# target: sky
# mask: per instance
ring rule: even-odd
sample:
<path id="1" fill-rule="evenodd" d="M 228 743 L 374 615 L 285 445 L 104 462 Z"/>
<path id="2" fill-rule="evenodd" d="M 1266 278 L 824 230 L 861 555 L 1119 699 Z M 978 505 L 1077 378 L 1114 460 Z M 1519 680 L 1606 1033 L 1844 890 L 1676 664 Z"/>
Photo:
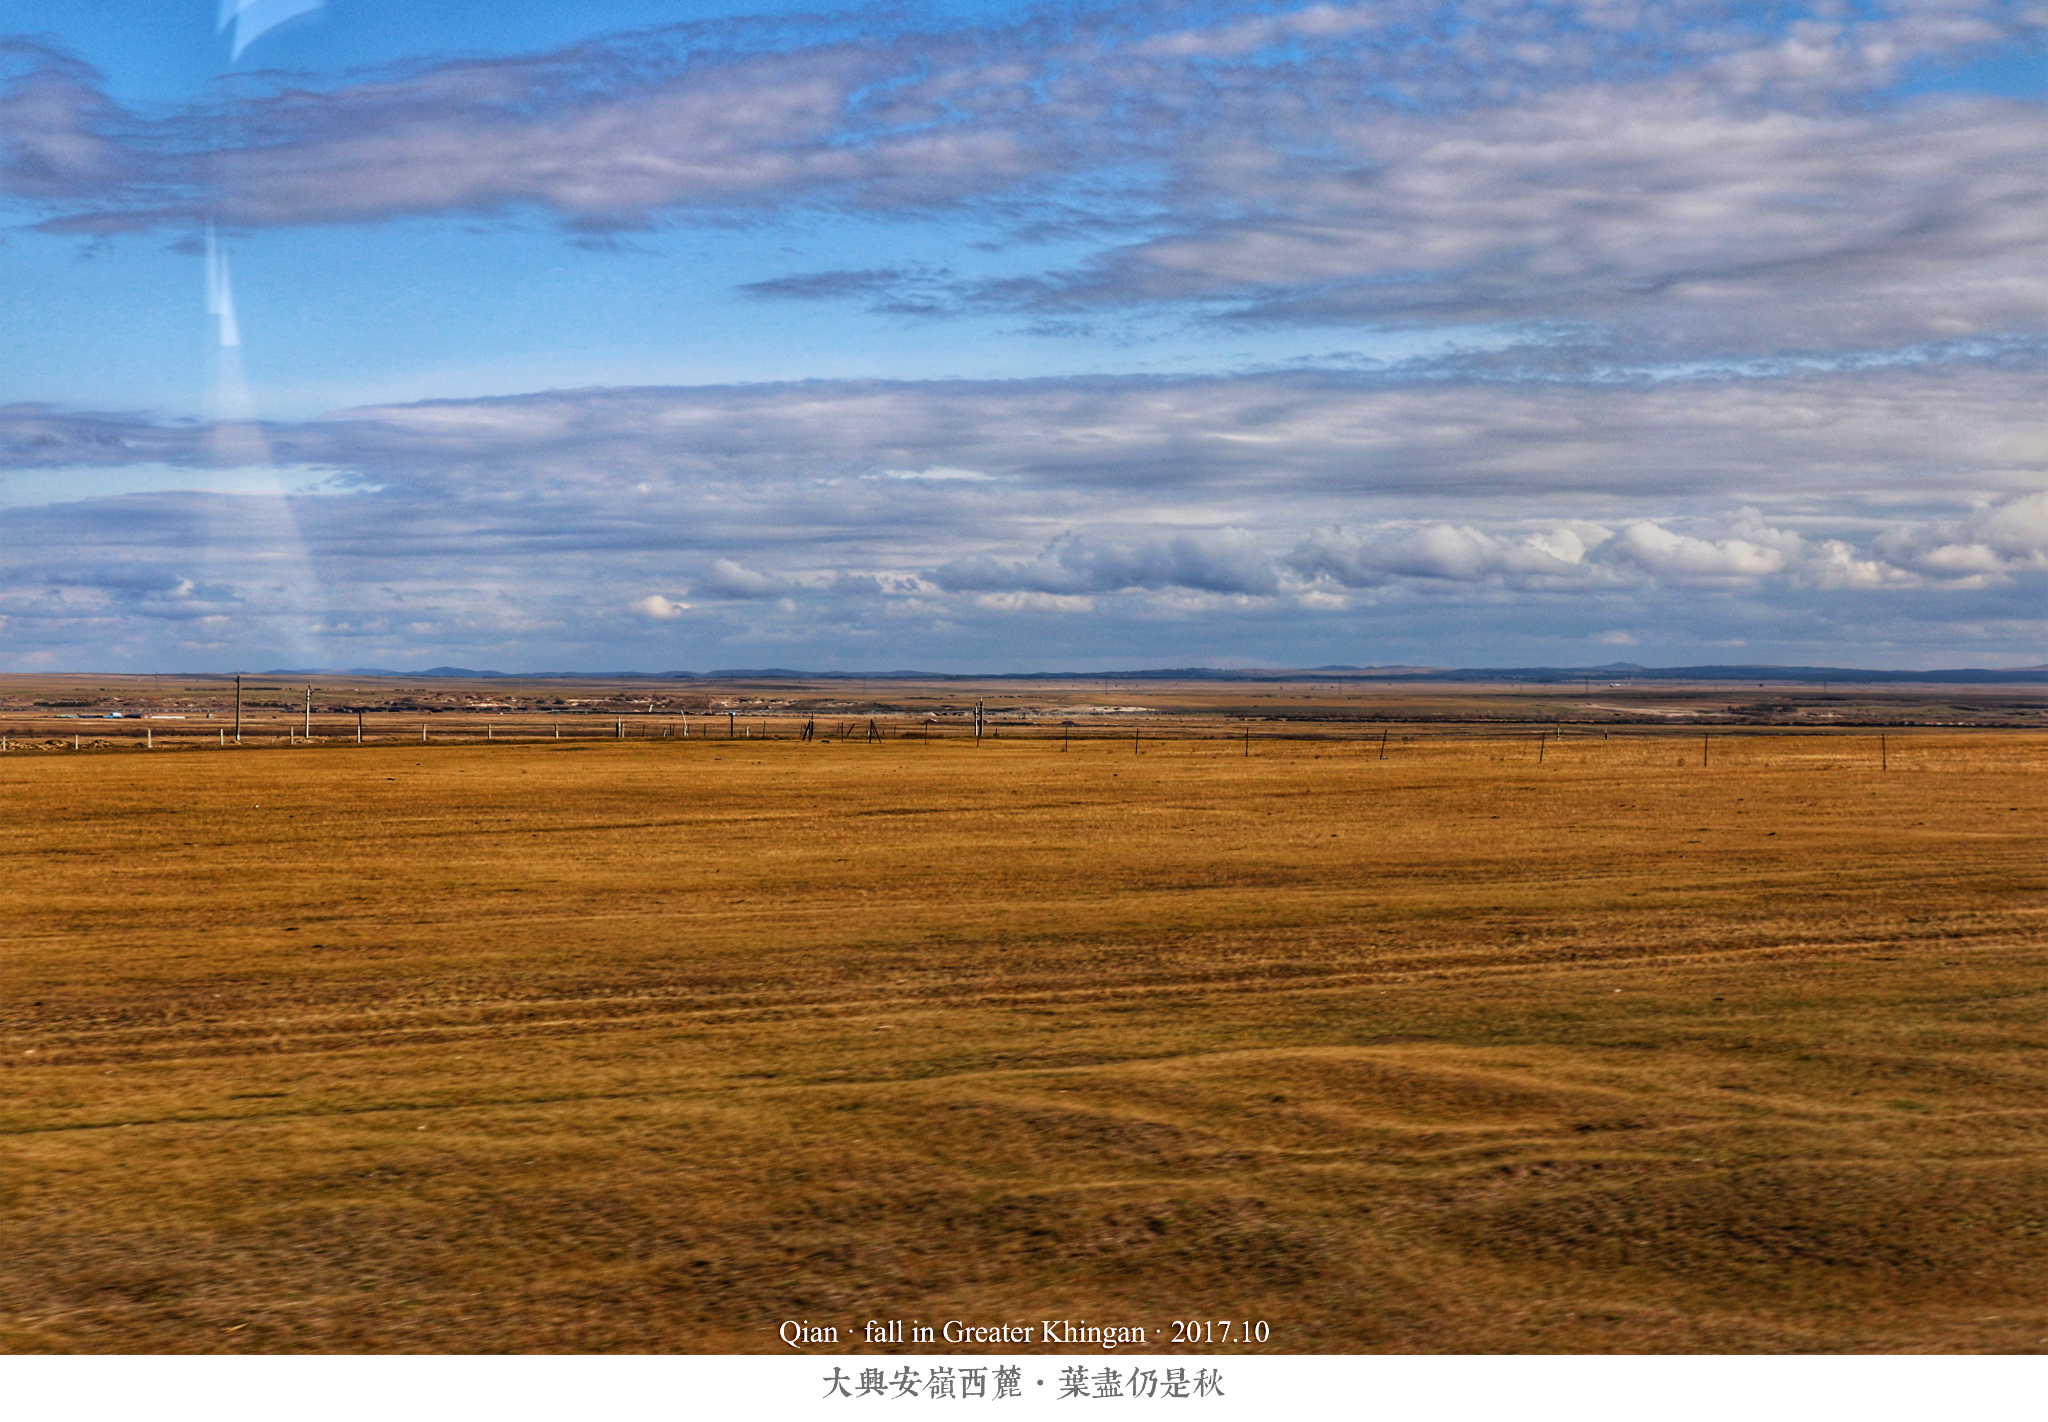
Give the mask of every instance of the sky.
<path id="1" fill-rule="evenodd" d="M 2048 4 L 1405 0 L 1078 4 L 615 0 L 0 0 L 0 667 L 24 672 L 463 666 L 518 670 L 1087 671 L 1147 667 L 1785 663 L 1901 668 L 2048 664 Z"/>

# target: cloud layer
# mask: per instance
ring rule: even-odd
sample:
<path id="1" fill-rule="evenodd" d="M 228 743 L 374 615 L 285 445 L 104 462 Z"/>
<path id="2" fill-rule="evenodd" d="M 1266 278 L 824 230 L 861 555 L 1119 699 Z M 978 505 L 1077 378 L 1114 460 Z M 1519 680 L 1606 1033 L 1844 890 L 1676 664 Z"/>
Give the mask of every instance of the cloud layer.
<path id="1" fill-rule="evenodd" d="M 1355 660 L 1515 661 L 1536 613 L 1562 658 L 1616 631 L 1690 657 L 1736 643 L 1810 661 L 1815 643 L 1840 638 L 1866 661 L 2040 661 L 2048 575 L 2047 430 L 2027 395 L 2041 372 L 1984 365 L 1927 372 L 1895 369 L 1590 388 L 1299 375 L 1216 379 L 832 384 L 589 391 L 360 410 L 257 432 L 317 495 L 281 498 L 167 492 L 13 508 L 0 526 L 0 612 L 18 649 L 151 646 L 171 663 L 210 663 L 246 644 L 340 665 L 401 664 L 435 652 L 528 665 L 726 664 L 756 659 L 861 665 L 1236 658 L 1330 660 L 1333 640 Z M 68 472 L 85 496 L 97 471 L 157 466 L 172 485 L 248 446 L 202 426 L 17 406 L 0 412 L 0 471 Z"/>
<path id="2" fill-rule="evenodd" d="M 2039 395 L 2048 364 L 2048 106 L 1931 80 L 1988 55 L 2048 53 L 2048 12 L 1993 0 L 1877 0 L 1857 6 L 1459 0 L 1258 4 L 1223 1 L 1048 10 L 993 24 L 909 22 L 897 11 L 665 27 L 537 53 L 398 64 L 374 73 L 239 76 L 182 109 L 128 110 L 78 57 L 42 39 L 0 41 L 0 204 L 17 242 L 104 245 L 404 223 L 530 225 L 583 244 L 702 225 L 870 238 L 839 264 L 761 248 L 741 295 L 809 316 L 1089 333 L 1112 365 L 1159 330 L 1298 340 L 1299 365 L 1181 378 L 1082 373 L 1029 381 L 838 380 L 690 388 L 620 386 L 382 406 L 257 427 L 25 404 L 0 407 L 0 479 L 18 477 L 0 528 L 0 619 L 17 664 L 472 661 L 519 665 L 1006 665 L 1259 660 L 1534 661 L 1626 644 L 1680 661 L 1719 653 L 1872 663 L 2047 660 L 2048 436 Z M 1356 352 L 1393 329 L 1437 339 L 1430 357 L 1378 363 Z M 259 487 L 273 463 L 292 498 L 181 489 Z M 76 500 L 18 495 L 70 477 Z M 919 231 L 916 256 L 874 236 Z"/>
<path id="3" fill-rule="evenodd" d="M 1886 3 L 1793 15 L 1747 5 L 1580 3 L 1528 8 L 1396 1 L 1249 9 L 1155 5 L 978 28 L 907 30 L 891 17 L 682 26 L 541 54 L 434 64 L 321 84 L 247 81 L 187 113 L 145 121 L 112 105 L 91 71 L 62 53 L 17 40 L 0 75 L 0 173 L 14 207 L 50 231 L 104 234 L 197 226 L 264 228 L 546 214 L 576 232 L 612 232 L 696 221 L 773 220 L 823 211 L 894 219 L 970 217 L 1018 240 L 1092 244 L 1093 255 L 994 281 L 912 266 L 793 272 L 750 284 L 762 298 L 865 301 L 886 312 L 1013 311 L 1100 322 L 1150 309 L 1262 325 L 1515 325 L 1542 354 L 1569 334 L 1582 359 L 1661 360 L 1879 350 L 2035 332 L 2048 314 L 2048 182 L 2035 158 L 2048 134 L 2042 105 L 1979 95 L 1900 95 L 1903 77 L 1994 50 L 2043 47 L 2043 15 L 2026 5 Z"/>

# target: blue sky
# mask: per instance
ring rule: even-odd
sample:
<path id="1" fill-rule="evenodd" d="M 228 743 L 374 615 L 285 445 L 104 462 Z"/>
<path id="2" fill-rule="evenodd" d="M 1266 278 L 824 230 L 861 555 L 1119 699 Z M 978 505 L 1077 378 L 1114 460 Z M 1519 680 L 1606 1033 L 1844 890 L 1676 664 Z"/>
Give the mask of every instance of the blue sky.
<path id="1" fill-rule="evenodd" d="M 0 22 L 0 666 L 148 670 L 269 665 L 641 669 L 779 666 L 977 670 L 1182 665 L 1775 661 L 1893 666 L 2048 663 L 2048 430 L 2041 393 L 2048 306 L 2048 16 L 2024 4 L 1415 3 L 809 6 L 260 0 L 224 28 L 219 0 L 6 1 Z"/>

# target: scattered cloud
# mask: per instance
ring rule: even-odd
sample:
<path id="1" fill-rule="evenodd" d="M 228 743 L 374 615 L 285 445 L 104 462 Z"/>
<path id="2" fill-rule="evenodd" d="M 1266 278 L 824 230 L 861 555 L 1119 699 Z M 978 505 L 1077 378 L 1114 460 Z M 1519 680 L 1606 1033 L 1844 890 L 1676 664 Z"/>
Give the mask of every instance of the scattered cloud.
<path id="1" fill-rule="evenodd" d="M 759 299 L 859 301 L 873 312 L 896 315 L 940 315 L 958 307 L 958 280 L 950 270 L 914 266 L 828 271 L 781 277 L 743 284 L 740 291 Z"/>
<path id="2" fill-rule="evenodd" d="M 1081 614 L 1094 611 L 1095 599 L 1086 596 L 1053 594 L 1036 591 L 983 592 L 972 599 L 977 608 L 1001 612 L 1043 612 Z"/>
<path id="3" fill-rule="evenodd" d="M 73 206 L 119 204 L 136 196 L 147 162 L 145 141 L 105 93 L 103 77 L 89 66 L 52 47 L 24 37 L 0 36 L 0 201 L 58 210 Z"/>
<path id="4" fill-rule="evenodd" d="M 1532 344 L 1591 345 L 1607 359 L 1680 359 L 1736 353 L 1845 353 L 2037 330 L 2048 317 L 2048 285 L 2037 277 L 2048 191 L 2025 161 L 2048 137 L 2048 109 L 2033 103 L 1970 96 L 1846 108 L 1764 106 L 1690 77 L 1582 86 L 1461 112 L 1363 116 L 1331 124 L 1316 164 L 1284 161 L 1252 140 L 1232 139 L 1180 183 L 1177 206 L 1218 216 L 1172 222 L 1162 234 L 1116 245 L 1063 272 L 959 288 L 960 303 L 1056 312 L 1183 304 L 1224 320 L 1259 324 L 1396 326 L 1522 323 Z"/>
<path id="5" fill-rule="evenodd" d="M 939 467 L 922 470 L 882 470 L 883 477 L 903 480 L 987 482 L 992 476 L 980 471 Z"/>
<path id="6" fill-rule="evenodd" d="M 1795 534 L 1754 525 L 1751 537 L 1709 540 L 1678 533 L 1653 522 L 1632 523 L 1620 533 L 1616 546 L 1618 554 L 1655 575 L 1678 582 L 1708 582 L 1729 579 L 1754 579 L 1782 572 L 1801 550 L 1803 541 Z"/>
<path id="7" fill-rule="evenodd" d="M 643 617 L 655 620 L 670 620 L 682 617 L 690 606 L 687 602 L 673 601 L 659 594 L 650 594 L 631 603 L 631 610 Z"/>
<path id="8" fill-rule="evenodd" d="M 1586 567 L 1585 554 L 1612 535 L 1599 525 L 1562 526 L 1516 538 L 1497 536 L 1473 527 L 1436 523 L 1413 528 L 1383 527 L 1357 536 L 1336 528 L 1313 532 L 1297 545 L 1288 562 L 1302 574 L 1356 587 L 1375 586 L 1399 577 L 1466 582 L 1504 576 L 1554 578 L 1573 576 Z"/>
<path id="9" fill-rule="evenodd" d="M 699 588 L 708 595 L 732 599 L 756 599 L 781 597 L 793 590 L 796 585 L 789 579 L 757 571 L 728 558 L 714 559 L 708 574 L 699 580 Z"/>
<path id="10" fill-rule="evenodd" d="M 997 590 L 1069 595 L 1127 590 L 1176 588 L 1264 596 L 1278 592 L 1279 580 L 1274 565 L 1252 534 L 1239 528 L 1180 533 L 1169 537 L 1127 542 L 1067 534 L 1053 540 L 1031 560 L 1006 562 L 981 554 L 946 563 L 927 574 L 933 584 L 948 591 Z"/>

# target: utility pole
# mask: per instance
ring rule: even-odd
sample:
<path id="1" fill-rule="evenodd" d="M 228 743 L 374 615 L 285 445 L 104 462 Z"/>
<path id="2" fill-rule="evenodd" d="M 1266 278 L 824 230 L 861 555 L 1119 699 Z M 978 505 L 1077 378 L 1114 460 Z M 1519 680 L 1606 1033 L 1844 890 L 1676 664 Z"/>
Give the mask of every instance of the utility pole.
<path id="1" fill-rule="evenodd" d="M 304 738 L 310 741 L 310 708 L 312 687 L 309 685 L 305 688 L 304 703 L 303 734 Z"/>
<path id="2" fill-rule="evenodd" d="M 235 701 L 234 736 L 237 743 L 241 742 L 242 709 L 243 699 L 243 676 L 240 672 L 235 675 Z"/>

